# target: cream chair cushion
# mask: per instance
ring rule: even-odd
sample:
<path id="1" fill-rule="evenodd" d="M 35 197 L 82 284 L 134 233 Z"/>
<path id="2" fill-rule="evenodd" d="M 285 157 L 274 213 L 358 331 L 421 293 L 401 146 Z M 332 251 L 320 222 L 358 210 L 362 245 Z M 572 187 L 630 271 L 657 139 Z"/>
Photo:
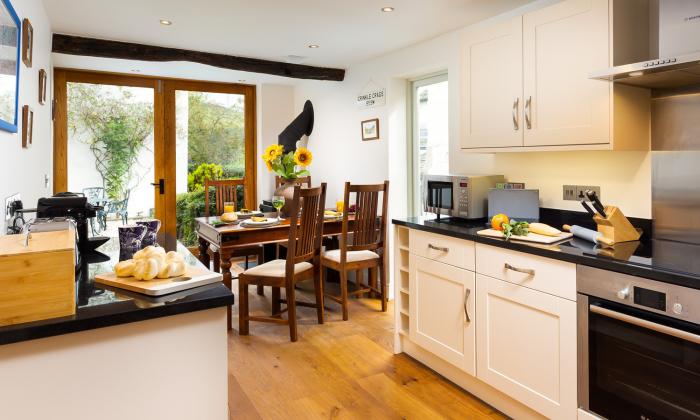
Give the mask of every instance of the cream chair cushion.
<path id="1" fill-rule="evenodd" d="M 282 259 L 276 259 L 251 268 L 245 271 L 245 274 L 253 276 L 278 277 L 285 277 L 286 260 Z M 312 264 L 308 262 L 300 262 L 295 265 L 295 275 L 306 270 L 313 268 Z"/>
<path id="2" fill-rule="evenodd" d="M 351 262 L 364 261 L 373 259 L 377 259 L 380 257 L 377 253 L 367 250 L 363 250 L 359 251 L 348 251 L 346 261 Z M 327 259 L 335 262 L 340 264 L 340 259 L 341 253 L 339 249 L 334 250 L 329 250 L 324 253 L 323 257 Z"/>

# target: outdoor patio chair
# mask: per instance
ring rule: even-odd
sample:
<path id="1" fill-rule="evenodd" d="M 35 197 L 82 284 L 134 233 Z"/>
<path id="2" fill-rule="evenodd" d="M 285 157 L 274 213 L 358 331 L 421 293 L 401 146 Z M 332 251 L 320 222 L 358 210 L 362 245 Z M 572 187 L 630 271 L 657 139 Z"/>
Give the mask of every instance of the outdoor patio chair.
<path id="1" fill-rule="evenodd" d="M 104 187 L 89 187 L 82 190 L 83 194 L 87 199 L 88 203 L 93 205 L 102 207 L 102 209 L 96 212 L 96 217 L 90 219 L 90 224 L 92 233 L 95 237 L 105 230 L 106 230 L 106 217 L 107 215 L 106 208 L 108 201 Z"/>

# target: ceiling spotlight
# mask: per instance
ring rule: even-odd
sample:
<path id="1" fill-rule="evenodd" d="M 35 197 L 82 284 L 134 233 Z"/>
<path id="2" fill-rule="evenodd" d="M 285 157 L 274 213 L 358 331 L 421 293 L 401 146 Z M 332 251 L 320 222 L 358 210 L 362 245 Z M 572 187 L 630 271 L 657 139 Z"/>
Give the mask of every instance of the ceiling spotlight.
<path id="1" fill-rule="evenodd" d="M 315 44 L 312 44 L 308 45 L 308 48 L 312 49 L 316 49 L 319 48 L 319 45 Z"/>
<path id="2" fill-rule="evenodd" d="M 385 7 L 382 7 L 381 10 L 383 12 L 392 12 L 394 11 L 394 7 L 390 7 L 389 6 Z"/>
<path id="3" fill-rule="evenodd" d="M 641 76 L 645 73 L 642 71 L 632 71 L 634 72 L 630 72 L 629 75 L 631 77 L 636 77 Z"/>
<path id="4" fill-rule="evenodd" d="M 165 19 L 160 19 L 160 21 L 159 21 L 161 25 L 169 26 L 172 25 L 172 21 Z"/>

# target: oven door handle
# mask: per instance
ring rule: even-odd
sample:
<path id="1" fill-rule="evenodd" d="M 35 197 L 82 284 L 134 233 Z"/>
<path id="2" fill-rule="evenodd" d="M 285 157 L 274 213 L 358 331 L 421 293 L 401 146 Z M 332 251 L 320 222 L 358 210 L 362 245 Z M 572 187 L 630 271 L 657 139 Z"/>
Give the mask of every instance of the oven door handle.
<path id="1" fill-rule="evenodd" d="M 696 344 L 700 344 L 700 336 L 692 333 L 660 324 L 642 319 L 622 313 L 608 309 L 595 305 L 588 305 L 591 312 L 640 327 L 675 337 L 683 340 L 692 342 Z"/>

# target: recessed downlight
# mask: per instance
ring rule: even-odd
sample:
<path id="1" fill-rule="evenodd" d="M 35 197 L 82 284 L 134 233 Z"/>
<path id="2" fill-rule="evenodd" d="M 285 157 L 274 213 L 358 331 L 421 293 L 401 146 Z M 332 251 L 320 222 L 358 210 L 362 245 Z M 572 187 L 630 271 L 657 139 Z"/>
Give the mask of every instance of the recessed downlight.
<path id="1" fill-rule="evenodd" d="M 312 49 L 316 49 L 320 47 L 319 45 L 315 44 L 312 44 L 308 45 L 308 48 Z"/>
<path id="2" fill-rule="evenodd" d="M 160 19 L 159 21 L 161 25 L 168 26 L 172 25 L 172 21 L 165 19 Z"/>
<path id="3" fill-rule="evenodd" d="M 633 71 L 635 72 L 630 72 L 629 75 L 631 77 L 636 77 L 641 76 L 645 73 L 642 71 Z"/>
<path id="4" fill-rule="evenodd" d="M 394 7 L 386 6 L 381 8 L 381 11 L 384 12 L 388 13 L 389 12 L 393 12 L 395 10 Z"/>

